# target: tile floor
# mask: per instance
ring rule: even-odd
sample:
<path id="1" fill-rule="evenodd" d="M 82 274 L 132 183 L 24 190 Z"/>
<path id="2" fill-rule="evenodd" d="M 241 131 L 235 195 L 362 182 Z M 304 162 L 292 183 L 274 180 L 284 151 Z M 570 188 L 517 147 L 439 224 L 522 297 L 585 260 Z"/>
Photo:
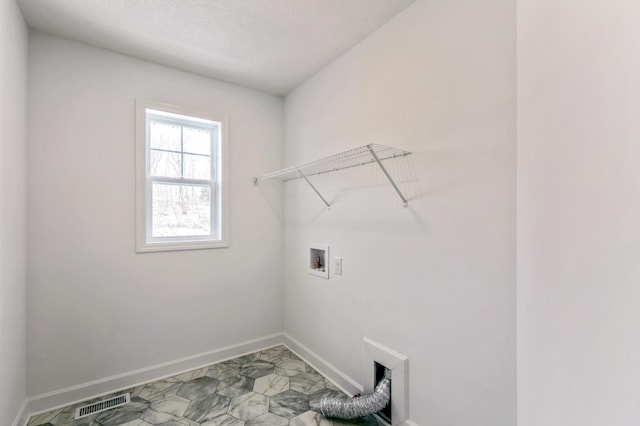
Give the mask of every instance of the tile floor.
<path id="1" fill-rule="evenodd" d="M 236 426 L 334 426 L 345 425 L 378 426 L 378 421 L 372 416 L 350 421 L 325 418 L 313 410 L 324 396 L 334 396 L 346 398 L 335 386 L 284 346 L 277 346 L 265 350 L 120 392 L 131 392 L 131 402 L 124 406 L 73 421 L 75 408 L 107 397 L 96 399 L 31 417 L 28 426 Z"/>

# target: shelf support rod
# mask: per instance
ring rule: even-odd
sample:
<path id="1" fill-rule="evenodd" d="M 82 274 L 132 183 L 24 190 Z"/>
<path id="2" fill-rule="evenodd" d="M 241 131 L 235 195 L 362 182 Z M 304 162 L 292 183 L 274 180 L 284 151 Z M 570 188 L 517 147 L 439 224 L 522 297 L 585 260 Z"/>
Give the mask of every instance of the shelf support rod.
<path id="1" fill-rule="evenodd" d="M 407 199 L 403 195 L 392 178 L 387 171 L 370 145 L 366 145 L 369 151 L 378 165 L 397 193 L 403 202 L 403 207 L 406 208 L 408 204 Z"/>
<path id="2" fill-rule="evenodd" d="M 324 203 L 329 209 L 330 205 L 309 180 L 299 169 L 297 171 L 301 176 L 313 190 Z"/>

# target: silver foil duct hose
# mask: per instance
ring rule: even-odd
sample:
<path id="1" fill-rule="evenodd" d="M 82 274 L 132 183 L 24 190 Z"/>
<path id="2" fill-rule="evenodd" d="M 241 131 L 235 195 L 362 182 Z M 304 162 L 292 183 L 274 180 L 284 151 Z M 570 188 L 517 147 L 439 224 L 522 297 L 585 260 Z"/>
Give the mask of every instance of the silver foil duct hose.
<path id="1" fill-rule="evenodd" d="M 345 419 L 352 419 L 376 413 L 385 408 L 390 401 L 391 393 L 391 370 L 385 369 L 384 377 L 377 385 L 373 393 L 362 396 L 349 399 L 339 398 L 323 398 L 320 402 L 319 407 L 320 413 L 326 417 Z"/>

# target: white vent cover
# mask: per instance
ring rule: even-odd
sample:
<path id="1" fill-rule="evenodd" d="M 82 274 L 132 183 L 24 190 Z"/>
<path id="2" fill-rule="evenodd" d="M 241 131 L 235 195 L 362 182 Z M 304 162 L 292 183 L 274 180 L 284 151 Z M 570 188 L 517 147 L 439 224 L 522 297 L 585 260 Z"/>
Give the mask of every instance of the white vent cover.
<path id="1" fill-rule="evenodd" d="M 87 405 L 77 408 L 75 414 L 74 420 L 89 416 L 94 414 L 114 408 L 122 406 L 130 402 L 130 393 L 126 393 L 100 401 Z"/>

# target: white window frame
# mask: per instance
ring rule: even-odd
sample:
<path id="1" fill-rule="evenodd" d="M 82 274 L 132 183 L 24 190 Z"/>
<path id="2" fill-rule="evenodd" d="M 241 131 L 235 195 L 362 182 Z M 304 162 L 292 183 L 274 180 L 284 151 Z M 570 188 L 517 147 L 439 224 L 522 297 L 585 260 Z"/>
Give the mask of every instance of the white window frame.
<path id="1" fill-rule="evenodd" d="M 217 248 L 229 247 L 228 188 L 228 119 L 224 116 L 173 105 L 137 98 L 136 103 L 136 252 L 172 251 Z M 211 213 L 212 223 L 211 234 L 218 234 L 219 238 L 211 236 L 159 237 L 151 237 L 151 188 L 152 182 L 160 180 L 150 176 L 147 113 L 147 109 L 212 121 L 219 123 L 217 165 L 212 165 L 212 170 L 215 170 L 216 176 L 212 176 L 211 194 L 213 207 Z M 185 180 L 178 178 L 162 178 L 161 182 L 186 183 L 195 183 L 193 179 Z"/>

